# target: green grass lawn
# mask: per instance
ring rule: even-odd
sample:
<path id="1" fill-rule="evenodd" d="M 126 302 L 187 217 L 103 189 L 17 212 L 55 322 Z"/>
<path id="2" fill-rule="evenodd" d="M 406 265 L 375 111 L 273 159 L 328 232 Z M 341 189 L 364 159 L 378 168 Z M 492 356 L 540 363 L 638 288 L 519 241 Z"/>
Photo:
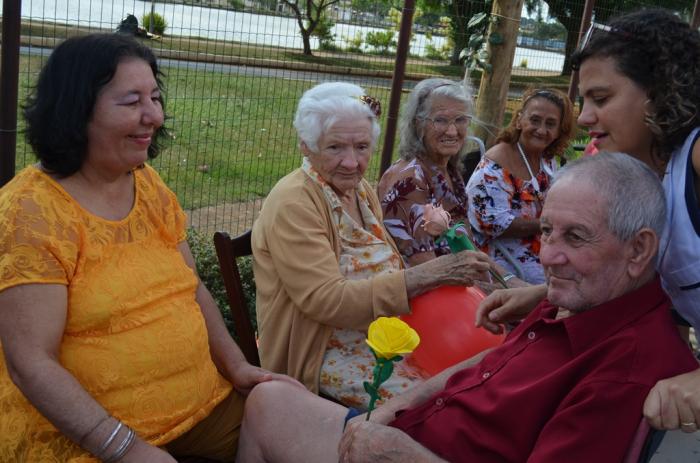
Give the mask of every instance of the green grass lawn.
<path id="1" fill-rule="evenodd" d="M 278 179 L 298 166 L 301 159 L 292 122 L 297 101 L 303 92 L 315 84 L 313 80 L 294 80 L 291 72 L 288 77 L 249 77 L 233 73 L 202 71 L 180 68 L 165 68 L 166 99 L 168 119 L 166 125 L 170 136 L 166 148 L 153 163 L 170 187 L 174 189 L 185 210 L 227 202 L 246 201 L 265 196 Z M 156 49 L 173 49 L 224 56 L 238 56 L 308 62 L 319 70 L 325 65 L 342 66 L 373 72 L 393 69 L 393 58 L 343 52 L 323 53 L 308 58 L 296 50 L 231 43 L 197 38 L 175 38 L 166 36 L 160 42 L 146 42 Z M 89 31 L 85 29 L 33 21 L 22 23 L 23 36 L 63 38 Z M 462 71 L 459 67 L 449 66 L 443 62 L 410 58 L 408 72 L 459 77 Z M 43 60 L 37 57 L 22 56 L 20 63 L 20 101 L 24 100 L 30 84 L 34 82 Z M 17 143 L 17 169 L 35 161 L 19 132 Z M 384 124 L 389 100 L 389 88 L 374 85 L 364 85 L 367 93 L 379 98 L 385 107 Z M 366 176 L 371 181 L 377 180 L 383 134 Z M 563 77 L 545 78 L 545 84 L 558 84 Z M 523 82 L 532 82 L 533 78 L 518 77 Z M 511 102 L 505 120 L 510 120 Z M 20 131 L 23 123 L 19 116 Z"/>

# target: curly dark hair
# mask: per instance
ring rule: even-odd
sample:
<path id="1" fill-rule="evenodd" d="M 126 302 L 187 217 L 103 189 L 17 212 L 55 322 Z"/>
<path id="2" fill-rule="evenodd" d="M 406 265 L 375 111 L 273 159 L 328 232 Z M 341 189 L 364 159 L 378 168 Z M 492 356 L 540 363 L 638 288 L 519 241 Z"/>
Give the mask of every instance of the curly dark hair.
<path id="1" fill-rule="evenodd" d="M 692 129 L 700 124 L 700 33 L 692 28 L 673 13 L 663 9 L 645 9 L 618 17 L 609 22 L 610 31 L 595 30 L 585 49 L 576 52 L 572 57 L 573 68 L 578 69 L 588 58 L 612 58 L 619 72 L 637 84 L 646 91 L 652 109 L 645 115 L 645 121 L 653 135 L 652 154 L 662 161 L 668 161 L 674 149 L 681 145 Z"/>
<path id="2" fill-rule="evenodd" d="M 521 107 L 513 116 L 508 126 L 501 131 L 496 139 L 496 143 L 503 142 L 509 144 L 515 144 L 518 140 L 522 131 L 516 127 L 517 121 L 529 103 L 536 98 L 540 98 L 545 99 L 555 104 L 561 110 L 560 131 L 560 135 L 544 150 L 543 157 L 546 159 L 550 159 L 555 156 L 561 156 L 564 152 L 574 134 L 575 128 L 575 121 L 573 113 L 573 106 L 568 96 L 555 89 L 543 88 L 528 88 L 523 94 Z"/>
<path id="3" fill-rule="evenodd" d="M 61 176 L 68 176 L 80 170 L 87 154 L 87 126 L 91 118 L 99 91 L 112 79 L 120 62 L 125 58 L 137 58 L 146 61 L 152 70 L 159 89 L 163 91 L 162 75 L 152 51 L 132 37 L 121 34 L 92 34 L 67 39 L 55 48 L 40 73 L 36 84 L 31 91 L 23 107 L 23 113 L 26 121 L 25 138 L 44 168 Z M 155 133 L 148 151 L 149 158 L 157 157 L 166 130 L 161 126 Z M 162 99 L 163 112 L 166 104 Z"/>

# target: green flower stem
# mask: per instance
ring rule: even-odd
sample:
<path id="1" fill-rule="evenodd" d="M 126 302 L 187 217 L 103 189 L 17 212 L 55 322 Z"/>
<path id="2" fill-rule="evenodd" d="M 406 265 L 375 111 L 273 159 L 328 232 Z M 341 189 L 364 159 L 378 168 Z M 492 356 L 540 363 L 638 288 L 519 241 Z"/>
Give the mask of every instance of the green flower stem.
<path id="1" fill-rule="evenodd" d="M 375 366 L 373 370 L 373 379 L 372 383 L 365 381 L 363 384 L 366 392 L 369 394 L 370 398 L 366 420 L 369 420 L 372 411 L 375 407 L 376 402 L 379 398 L 380 385 L 389 379 L 393 373 L 394 363 L 402 359 L 402 357 L 397 355 L 389 359 L 378 357 L 374 351 L 372 350 L 376 360 Z"/>

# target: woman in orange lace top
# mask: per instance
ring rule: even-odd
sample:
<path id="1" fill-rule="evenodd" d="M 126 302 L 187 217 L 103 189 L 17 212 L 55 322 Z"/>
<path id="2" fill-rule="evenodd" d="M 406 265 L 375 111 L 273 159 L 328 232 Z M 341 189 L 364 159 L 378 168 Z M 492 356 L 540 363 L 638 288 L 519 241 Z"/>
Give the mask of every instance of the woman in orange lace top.
<path id="1" fill-rule="evenodd" d="M 0 461 L 71 461 L 174 462 L 172 455 L 197 455 L 230 462 L 234 459 L 244 394 L 257 383 L 276 376 L 248 364 L 227 332 L 214 301 L 196 274 L 193 258 L 185 240 L 185 216 L 174 195 L 145 161 L 157 155 L 164 117 L 160 75 L 153 53 L 131 38 L 119 35 L 94 35 L 67 40 L 53 51 L 26 106 L 27 138 L 40 162 L 23 170 L 0 191 L 0 343 Z"/>

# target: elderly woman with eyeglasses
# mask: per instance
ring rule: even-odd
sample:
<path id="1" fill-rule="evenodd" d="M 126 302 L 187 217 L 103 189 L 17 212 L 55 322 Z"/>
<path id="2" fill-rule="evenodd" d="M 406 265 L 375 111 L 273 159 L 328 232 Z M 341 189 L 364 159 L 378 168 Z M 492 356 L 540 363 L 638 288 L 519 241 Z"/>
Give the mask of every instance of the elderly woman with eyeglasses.
<path id="1" fill-rule="evenodd" d="M 450 214 L 450 225 L 466 220 L 467 198 L 459 167 L 459 157 L 464 148 L 473 107 L 471 90 L 467 84 L 440 78 L 431 78 L 419 82 L 409 95 L 399 122 L 400 140 L 399 150 L 400 158 L 383 175 L 378 186 L 378 195 L 381 200 L 385 226 L 396 242 L 406 263 L 411 266 L 420 264 L 436 257 L 451 253 L 445 239 L 436 243 L 435 237 L 424 228 L 424 205 L 440 206 Z"/>
<path id="2" fill-rule="evenodd" d="M 468 217 L 476 244 L 501 266 L 512 273 L 516 273 L 516 265 L 522 273 L 522 279 L 532 284 L 544 283 L 544 273 L 538 257 L 540 245 L 540 224 L 539 219 L 545 195 L 557 165 L 554 157 L 562 154 L 568 144 L 574 129 L 574 123 L 571 101 L 559 91 L 547 89 L 530 89 L 524 93 L 521 106 L 507 127 L 499 135 L 494 146 L 488 150 L 469 180 L 467 187 L 469 202 Z"/>
<path id="3" fill-rule="evenodd" d="M 410 312 L 409 298 L 441 285 L 471 285 L 476 280 L 487 278 L 489 263 L 486 254 L 468 251 L 435 259 L 422 265 L 406 269 L 395 245 L 383 226 L 381 208 L 373 189 L 363 177 L 379 135 L 379 103 L 366 95 L 362 88 L 347 82 L 323 83 L 307 91 L 300 100 L 294 122 L 304 157 L 301 167 L 280 180 L 269 194 L 253 228 L 252 243 L 257 291 L 257 310 L 260 334 L 259 350 L 262 365 L 272 371 L 283 372 L 301 381 L 313 392 L 320 392 L 350 406 L 366 409 L 369 400 L 362 383 L 369 379 L 375 360 L 365 342 L 367 326 L 379 316 L 396 316 Z M 422 380 L 421 376 L 404 362 L 399 362 L 393 377 L 382 386 L 381 397 L 387 398 L 400 393 Z"/>

